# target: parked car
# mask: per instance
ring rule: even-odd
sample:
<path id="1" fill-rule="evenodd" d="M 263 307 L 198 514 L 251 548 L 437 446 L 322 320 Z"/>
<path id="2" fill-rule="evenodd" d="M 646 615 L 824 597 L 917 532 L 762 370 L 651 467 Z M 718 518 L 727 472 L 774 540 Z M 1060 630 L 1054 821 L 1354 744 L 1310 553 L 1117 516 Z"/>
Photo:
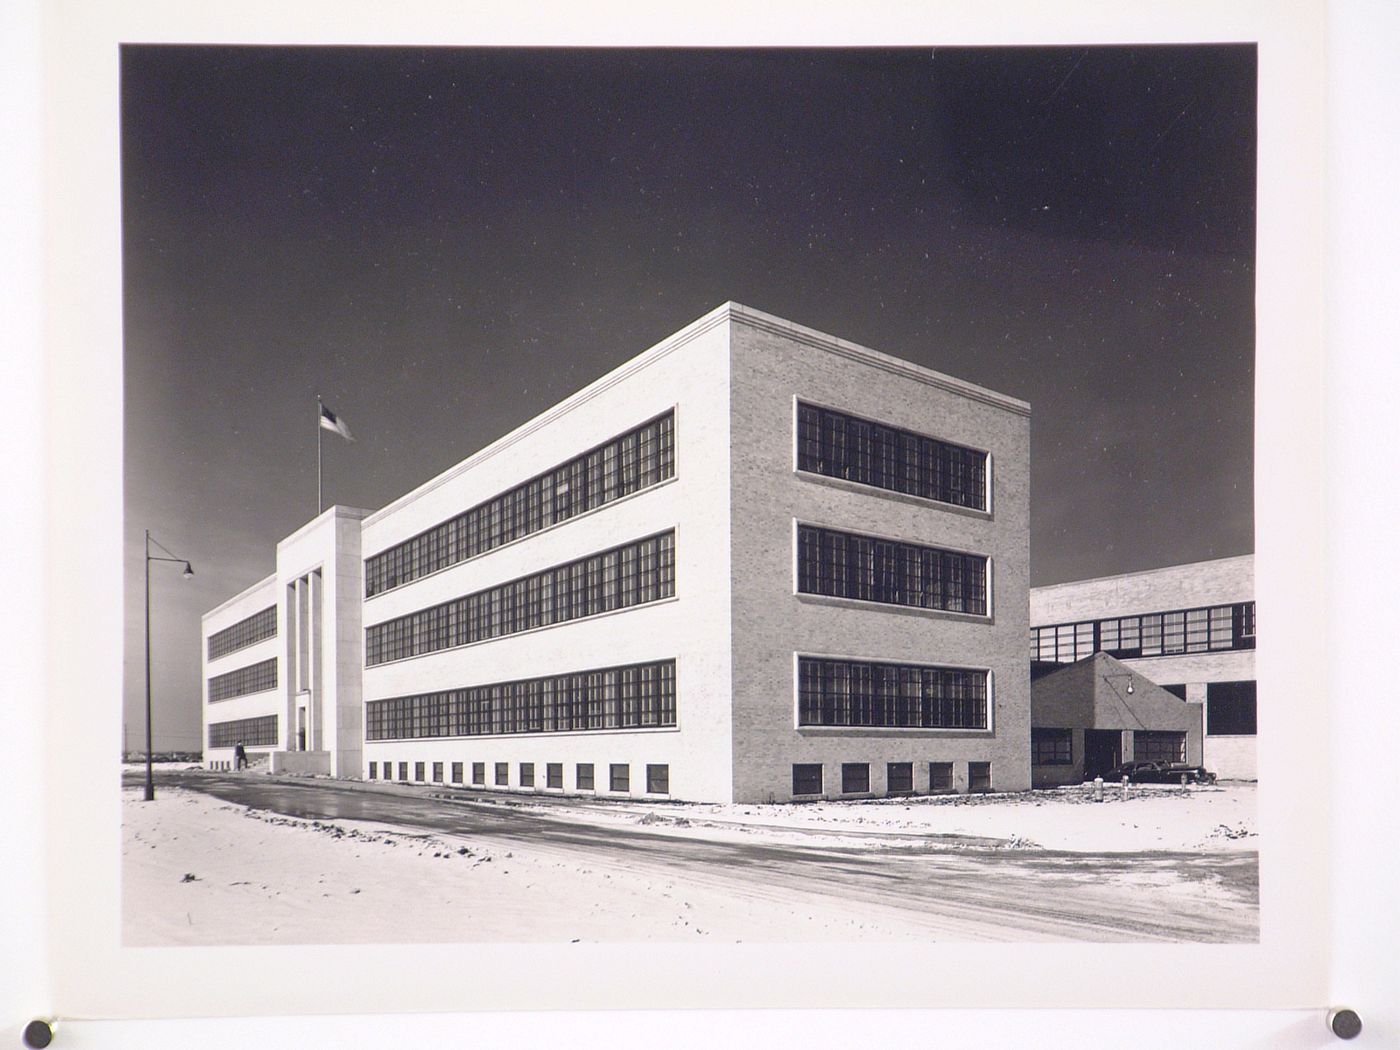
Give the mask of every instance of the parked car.
<path id="1" fill-rule="evenodd" d="M 1119 781 L 1126 776 L 1131 783 L 1179 784 L 1183 783 L 1214 784 L 1217 776 L 1203 767 L 1181 762 L 1171 762 L 1163 760 L 1125 762 L 1104 776 L 1107 782 Z"/>

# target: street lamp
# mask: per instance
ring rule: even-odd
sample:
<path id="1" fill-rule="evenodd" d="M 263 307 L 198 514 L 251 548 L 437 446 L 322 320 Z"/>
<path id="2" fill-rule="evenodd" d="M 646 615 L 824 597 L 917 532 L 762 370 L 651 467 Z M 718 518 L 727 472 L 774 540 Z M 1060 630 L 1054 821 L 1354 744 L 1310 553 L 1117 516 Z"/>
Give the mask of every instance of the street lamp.
<path id="1" fill-rule="evenodd" d="M 145 680 L 146 686 L 145 705 L 146 753 L 145 801 L 153 801 L 155 797 L 153 781 L 152 746 L 152 713 L 150 623 L 150 565 L 152 561 L 171 562 L 184 565 L 183 578 L 192 578 L 194 574 L 191 564 L 188 560 L 175 557 L 157 541 L 153 541 L 150 532 L 145 530 Z M 153 542 L 167 557 L 154 556 L 150 553 Z"/>

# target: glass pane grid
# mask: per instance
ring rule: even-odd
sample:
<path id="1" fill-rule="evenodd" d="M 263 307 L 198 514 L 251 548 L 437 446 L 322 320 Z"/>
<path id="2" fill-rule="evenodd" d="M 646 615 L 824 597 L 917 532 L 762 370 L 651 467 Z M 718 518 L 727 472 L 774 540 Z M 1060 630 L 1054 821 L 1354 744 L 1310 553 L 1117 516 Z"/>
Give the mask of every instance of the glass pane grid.
<path id="1" fill-rule="evenodd" d="M 988 722 L 987 671 L 800 657 L 799 662 L 799 726 L 850 726 L 892 728 L 986 729 Z"/>
<path id="2" fill-rule="evenodd" d="M 211 703 L 236 697 L 276 689 L 278 680 L 276 657 L 217 676 L 208 680 L 208 698 Z"/>
<path id="3" fill-rule="evenodd" d="M 569 673 L 555 676 L 371 701 L 366 704 L 366 739 L 383 740 L 564 732 L 585 729 L 665 728 L 676 725 L 676 681 L 674 660 Z"/>
<path id="4" fill-rule="evenodd" d="M 973 509 L 986 510 L 986 453 L 926 436 L 806 404 L 798 405 L 798 469 Z"/>
<path id="5" fill-rule="evenodd" d="M 273 605 L 209 637 L 207 644 L 208 659 L 214 659 L 253 645 L 277 634 L 277 606 Z"/>
<path id="6" fill-rule="evenodd" d="M 1250 602 L 1139 615 L 1036 627 L 1031 628 L 1031 659 L 1050 662 L 1071 663 L 1100 651 L 1119 658 L 1135 658 L 1197 652 L 1251 649 L 1255 647 L 1254 625 L 1255 603 Z"/>
<path id="7" fill-rule="evenodd" d="M 380 664 L 666 599 L 675 593 L 675 532 L 667 532 L 475 593 L 366 628 L 366 667 Z"/>
<path id="8" fill-rule="evenodd" d="M 636 429 L 524 483 L 365 561 L 365 593 L 368 598 L 471 558 L 674 476 L 674 414 L 670 412 Z"/>

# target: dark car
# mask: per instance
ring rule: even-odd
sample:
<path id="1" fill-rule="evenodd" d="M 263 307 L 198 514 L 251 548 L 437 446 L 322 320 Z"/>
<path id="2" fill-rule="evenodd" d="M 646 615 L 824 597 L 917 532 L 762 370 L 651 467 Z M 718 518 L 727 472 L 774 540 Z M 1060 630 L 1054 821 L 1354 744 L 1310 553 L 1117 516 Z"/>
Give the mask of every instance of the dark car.
<path id="1" fill-rule="evenodd" d="M 1187 783 L 1214 784 L 1217 776 L 1202 767 L 1180 762 L 1172 762 L 1161 760 L 1123 763 L 1104 776 L 1105 781 L 1121 781 L 1125 776 L 1131 783 L 1176 784 Z"/>

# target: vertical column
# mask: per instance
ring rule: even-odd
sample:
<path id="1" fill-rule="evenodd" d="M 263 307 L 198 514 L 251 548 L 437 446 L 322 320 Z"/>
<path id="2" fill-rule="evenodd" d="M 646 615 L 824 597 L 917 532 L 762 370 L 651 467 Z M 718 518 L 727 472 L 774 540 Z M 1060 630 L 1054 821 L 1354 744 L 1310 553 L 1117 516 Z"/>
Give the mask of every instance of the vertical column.
<path id="1" fill-rule="evenodd" d="M 296 684 L 298 672 L 298 651 L 297 642 L 299 621 L 296 598 L 295 582 L 286 584 L 286 596 L 283 620 L 283 633 L 285 649 L 285 667 L 281 687 L 285 709 L 279 730 L 280 741 L 282 750 L 291 751 L 296 749 Z"/>
<path id="2" fill-rule="evenodd" d="M 310 670 L 308 709 L 309 723 L 308 734 L 310 750 L 325 750 L 328 746 L 325 736 L 323 705 L 324 614 L 323 605 L 323 582 L 320 570 L 314 570 L 307 578 L 309 616 L 308 649 L 308 662 Z"/>
<path id="3" fill-rule="evenodd" d="M 309 633 L 310 629 L 308 579 L 305 575 L 296 580 L 298 618 L 297 637 L 298 656 L 297 665 L 298 673 L 295 687 L 297 692 L 306 692 L 310 687 L 311 663 L 309 657 Z"/>

